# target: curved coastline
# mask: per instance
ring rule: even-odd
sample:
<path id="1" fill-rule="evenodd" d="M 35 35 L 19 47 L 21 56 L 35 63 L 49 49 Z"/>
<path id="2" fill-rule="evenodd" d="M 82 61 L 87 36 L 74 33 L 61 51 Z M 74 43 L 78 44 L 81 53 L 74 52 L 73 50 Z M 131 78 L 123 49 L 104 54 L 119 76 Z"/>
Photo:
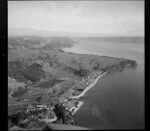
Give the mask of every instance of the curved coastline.
<path id="1" fill-rule="evenodd" d="M 83 96 L 84 96 L 84 94 L 96 84 L 99 79 L 100 78 L 108 73 L 106 72 L 105 72 L 99 76 L 97 77 L 99 78 L 95 78 L 97 79 L 93 82 L 95 83 L 93 83 L 86 88 L 82 93 L 77 96 L 73 96 L 69 98 L 73 99 L 77 99 Z"/>
<path id="2" fill-rule="evenodd" d="M 95 82 L 93 83 L 86 88 L 82 93 L 77 96 L 69 97 L 71 99 L 78 99 L 83 96 L 84 96 L 87 91 L 93 87 L 94 87 L 95 84 L 96 84 L 99 79 L 100 78 L 108 73 L 106 72 L 105 72 L 99 76 L 97 76 L 99 77 L 95 79 L 97 80 L 93 81 Z M 77 106 L 78 107 L 74 107 L 73 106 L 74 110 L 72 114 L 74 115 L 80 108 L 84 103 L 83 101 L 77 101 L 79 102 Z M 71 112 L 71 109 L 70 110 Z"/>

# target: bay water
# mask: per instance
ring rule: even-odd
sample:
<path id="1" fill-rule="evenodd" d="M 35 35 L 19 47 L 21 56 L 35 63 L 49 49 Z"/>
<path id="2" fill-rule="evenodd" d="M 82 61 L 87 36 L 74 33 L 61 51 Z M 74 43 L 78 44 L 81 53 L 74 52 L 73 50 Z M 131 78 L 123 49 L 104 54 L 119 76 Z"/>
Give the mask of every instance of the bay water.
<path id="1" fill-rule="evenodd" d="M 77 125 L 85 127 L 88 127 L 92 129 L 144 129 L 145 122 L 144 119 L 144 96 L 145 81 L 144 74 L 145 67 L 144 58 L 144 37 L 137 39 L 132 37 L 127 40 L 124 38 L 118 38 L 112 39 L 83 39 L 77 40 L 77 43 L 73 47 L 64 49 L 65 51 L 82 54 L 94 54 L 102 56 L 102 55 L 107 56 L 125 58 L 129 59 L 136 60 L 138 65 L 135 69 L 126 69 L 121 72 L 117 72 L 110 74 L 104 76 L 98 80 L 97 84 L 86 93 L 81 99 L 84 103 L 82 107 L 78 111 L 76 114 Z"/>

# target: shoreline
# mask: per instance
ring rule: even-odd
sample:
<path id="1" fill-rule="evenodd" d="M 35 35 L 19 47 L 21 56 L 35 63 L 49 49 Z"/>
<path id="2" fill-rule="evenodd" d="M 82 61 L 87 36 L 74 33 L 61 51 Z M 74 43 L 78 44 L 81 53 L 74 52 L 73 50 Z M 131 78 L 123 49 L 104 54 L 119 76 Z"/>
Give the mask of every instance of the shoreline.
<path id="1" fill-rule="evenodd" d="M 102 74 L 97 78 L 96 79 L 94 83 L 93 83 L 84 90 L 80 95 L 72 97 L 69 98 L 73 99 L 77 99 L 83 96 L 84 96 L 84 95 L 87 91 L 93 87 L 94 87 L 94 86 L 97 82 L 99 79 L 100 78 L 108 73 L 106 72 L 105 72 Z M 75 114 L 80 108 L 84 103 L 84 102 L 79 100 L 78 102 L 79 102 L 77 106 L 78 107 L 73 107 L 76 109 L 73 111 L 73 115 L 75 115 Z"/>
<path id="2" fill-rule="evenodd" d="M 73 110 L 73 115 L 77 112 L 84 103 L 83 101 L 79 101 L 77 109 L 76 107 L 74 111 Z"/>
<path id="3" fill-rule="evenodd" d="M 61 49 L 66 53 L 70 53 L 76 55 L 91 55 L 103 57 L 115 58 L 120 59 L 120 58 L 125 59 L 130 59 L 130 58 L 123 57 L 115 56 L 116 55 L 112 56 L 103 54 L 104 55 L 97 53 L 87 51 L 83 53 L 79 51 L 79 52 L 67 50 L 66 48 Z M 131 59 L 133 60 L 135 61 L 135 59 Z M 69 46 L 68 50 L 70 48 Z"/>
<path id="4" fill-rule="evenodd" d="M 105 72 L 99 76 L 97 77 L 99 78 L 96 78 L 95 82 L 88 86 L 80 95 L 76 96 L 68 97 L 71 99 L 77 99 L 83 96 L 84 96 L 84 95 L 87 91 L 93 87 L 94 87 L 94 86 L 97 82 L 99 79 L 100 78 L 108 73 L 106 72 Z"/>

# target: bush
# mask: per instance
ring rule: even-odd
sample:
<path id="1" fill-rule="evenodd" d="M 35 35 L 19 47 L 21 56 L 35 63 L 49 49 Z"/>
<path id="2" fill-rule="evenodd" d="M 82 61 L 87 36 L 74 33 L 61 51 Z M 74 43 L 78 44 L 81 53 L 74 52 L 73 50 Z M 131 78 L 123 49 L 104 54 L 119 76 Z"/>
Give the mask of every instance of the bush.
<path id="1" fill-rule="evenodd" d="M 75 69 L 74 74 L 79 76 L 80 77 L 86 77 L 89 73 L 90 72 L 84 69 L 78 69 L 80 70 L 76 70 Z"/>

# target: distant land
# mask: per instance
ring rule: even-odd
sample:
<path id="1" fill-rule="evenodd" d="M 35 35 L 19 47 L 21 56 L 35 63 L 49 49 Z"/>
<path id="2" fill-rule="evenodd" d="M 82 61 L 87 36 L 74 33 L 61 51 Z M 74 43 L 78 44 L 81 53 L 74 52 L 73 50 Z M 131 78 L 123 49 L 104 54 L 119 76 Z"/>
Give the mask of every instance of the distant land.
<path id="1" fill-rule="evenodd" d="M 87 38 L 96 37 L 100 38 L 98 37 L 123 37 L 123 38 L 127 37 L 131 38 L 129 37 L 137 37 L 142 38 L 145 36 L 138 36 L 130 35 L 122 36 L 119 34 L 115 35 L 109 34 L 104 34 L 92 33 L 88 32 L 84 33 L 78 32 L 62 31 L 54 31 L 42 30 L 38 29 L 24 28 L 8 28 L 8 35 L 11 36 L 39 36 L 46 37 L 61 36 L 73 37 L 77 37 L 81 38 L 79 37 L 83 38 L 81 37 Z"/>

